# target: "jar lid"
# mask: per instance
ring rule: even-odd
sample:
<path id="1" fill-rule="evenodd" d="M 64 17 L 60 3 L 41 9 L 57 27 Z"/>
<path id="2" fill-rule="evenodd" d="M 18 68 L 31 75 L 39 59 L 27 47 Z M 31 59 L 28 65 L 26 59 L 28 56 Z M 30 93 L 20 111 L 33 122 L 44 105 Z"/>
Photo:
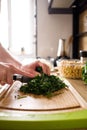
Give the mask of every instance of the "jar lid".
<path id="1" fill-rule="evenodd" d="M 87 57 L 87 51 L 83 50 L 81 50 L 79 51 L 80 57 Z"/>

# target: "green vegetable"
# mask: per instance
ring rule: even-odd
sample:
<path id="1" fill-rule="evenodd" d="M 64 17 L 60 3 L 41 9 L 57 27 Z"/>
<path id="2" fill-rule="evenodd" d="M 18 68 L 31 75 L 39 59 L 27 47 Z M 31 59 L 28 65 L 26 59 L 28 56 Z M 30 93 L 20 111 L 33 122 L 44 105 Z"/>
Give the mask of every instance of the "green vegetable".
<path id="1" fill-rule="evenodd" d="M 37 66 L 36 69 L 37 72 L 42 73 L 43 73 L 43 70 L 41 66 Z"/>
<path id="2" fill-rule="evenodd" d="M 85 83 L 86 85 L 87 83 L 87 61 L 85 65 L 82 69 L 82 79 Z"/>
<path id="3" fill-rule="evenodd" d="M 43 73 L 42 73 L 40 77 L 39 75 L 37 76 L 32 79 L 30 79 L 28 83 L 20 87 L 20 91 L 26 93 L 30 93 L 38 95 L 43 95 L 48 97 L 52 96 L 52 95 L 54 92 L 66 87 L 68 86 L 58 77 L 53 75 L 51 75 L 49 76 Z"/>

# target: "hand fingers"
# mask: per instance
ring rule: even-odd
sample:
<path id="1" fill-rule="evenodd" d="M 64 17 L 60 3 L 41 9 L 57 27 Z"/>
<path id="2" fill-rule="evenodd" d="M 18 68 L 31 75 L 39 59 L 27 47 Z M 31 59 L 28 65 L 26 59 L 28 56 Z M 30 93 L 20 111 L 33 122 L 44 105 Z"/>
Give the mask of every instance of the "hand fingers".
<path id="1" fill-rule="evenodd" d="M 33 71 L 30 73 L 34 74 L 31 76 L 34 76 L 41 73 L 34 72 L 36 71 L 36 67 L 41 66 L 43 70 L 43 72 L 49 75 L 50 75 L 50 70 L 49 66 L 44 63 L 43 63 L 39 61 L 36 61 L 32 63 L 31 64 L 22 66 L 22 69 L 27 71 L 28 73 L 31 69 Z"/>
<path id="2" fill-rule="evenodd" d="M 49 66 L 44 63 L 41 63 L 39 60 L 38 62 L 38 66 L 41 66 L 43 70 L 43 72 L 49 75 L 50 75 L 50 70 Z"/>
<path id="3" fill-rule="evenodd" d="M 6 75 L 6 80 L 8 84 L 12 84 L 13 82 L 13 74 L 9 71 Z"/>
<path id="4" fill-rule="evenodd" d="M 5 68 L 6 69 L 1 72 L 2 76 L 0 74 L 0 83 L 1 85 L 5 85 L 7 83 L 8 84 L 12 84 L 13 82 L 13 80 L 11 72 L 10 73 L 9 69 Z"/>
<path id="5" fill-rule="evenodd" d="M 25 70 L 20 68 L 20 69 L 17 68 L 11 65 L 10 66 L 12 69 L 13 73 L 15 73 L 19 74 L 33 78 L 34 77 L 37 75 L 39 75 L 39 73 L 31 69 L 26 69 L 26 72 Z"/>
<path id="6" fill-rule="evenodd" d="M 32 78 L 38 75 L 40 75 L 40 73 L 35 71 L 35 70 L 31 68 L 32 69 L 26 69 L 27 73 L 28 71 L 28 76 Z M 23 72 L 24 72 L 24 71 L 23 70 Z M 23 75 L 24 75 L 24 74 L 23 73 Z M 25 76 L 26 76 L 26 75 L 25 74 Z"/>
<path id="7" fill-rule="evenodd" d="M 3 85 L 7 82 L 6 77 L 5 75 L 2 75 L 2 77 L 0 81 L 0 84 Z"/>
<path id="8" fill-rule="evenodd" d="M 2 71 L 0 73 L 0 84 L 3 85 L 7 82 L 6 79 L 6 72 L 3 68 Z"/>
<path id="9" fill-rule="evenodd" d="M 6 81 L 2 81 L 1 79 L 0 83 L 1 85 L 5 85 L 6 83 Z"/>

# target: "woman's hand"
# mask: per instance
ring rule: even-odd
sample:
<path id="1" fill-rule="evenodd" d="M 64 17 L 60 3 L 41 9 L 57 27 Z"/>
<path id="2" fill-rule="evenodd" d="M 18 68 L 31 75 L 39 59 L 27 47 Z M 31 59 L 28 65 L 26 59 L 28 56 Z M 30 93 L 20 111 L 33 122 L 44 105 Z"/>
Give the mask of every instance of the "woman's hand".
<path id="1" fill-rule="evenodd" d="M 0 84 L 3 85 L 6 83 L 11 84 L 13 81 L 12 75 L 13 73 L 13 67 L 8 64 L 1 62 L 0 63 Z"/>
<path id="2" fill-rule="evenodd" d="M 35 62 L 30 63 L 32 64 L 26 64 L 28 65 L 21 66 L 21 69 L 32 74 L 30 77 L 36 77 L 34 76 L 39 75 L 41 74 L 36 71 L 36 67 L 37 67 L 41 66 L 43 70 L 44 73 L 48 75 L 50 75 L 50 70 L 49 66 L 44 63 L 43 63 L 39 61 L 35 61 Z"/>
<path id="3" fill-rule="evenodd" d="M 16 59 L 6 50 L 5 51 L 5 47 L 4 49 L 3 47 L 0 43 L 0 84 L 4 85 L 5 83 L 12 84 L 13 80 L 13 74 L 19 74 L 30 77 L 35 77 L 36 75 L 40 75 L 40 73 L 36 72 L 36 67 L 41 66 L 43 70 L 43 72 L 49 75 L 50 73 L 50 69 L 46 64 L 39 62 L 41 61 L 36 61 L 30 64 L 24 66 Z"/>
<path id="4" fill-rule="evenodd" d="M 17 68 L 17 67 L 9 63 L 6 63 L 0 62 L 0 84 L 3 85 L 6 83 L 8 84 L 12 84 L 13 82 L 13 76 L 14 74 L 18 74 L 30 77 L 33 77 L 32 71 L 31 70 L 27 72 L 27 71 L 22 70 L 21 68 Z"/>
<path id="5" fill-rule="evenodd" d="M 13 74 L 19 74 L 30 77 L 35 77 L 36 75 L 40 75 L 40 73 L 36 72 L 35 68 L 36 70 L 36 67 L 41 66 L 43 70 L 43 72 L 49 75 L 50 74 L 50 70 L 48 66 L 46 64 L 39 62 L 41 61 L 37 61 L 35 62 L 34 62 L 30 64 L 23 66 L 19 67 L 19 68 L 9 63 L 6 63 L 0 62 L 0 84 L 3 85 L 6 83 L 11 84 L 13 83 Z"/>

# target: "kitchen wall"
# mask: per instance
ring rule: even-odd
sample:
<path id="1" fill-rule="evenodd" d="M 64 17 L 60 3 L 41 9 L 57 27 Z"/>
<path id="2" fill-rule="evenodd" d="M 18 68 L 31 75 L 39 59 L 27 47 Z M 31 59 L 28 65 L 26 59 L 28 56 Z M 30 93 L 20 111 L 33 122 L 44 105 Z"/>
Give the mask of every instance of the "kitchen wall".
<path id="1" fill-rule="evenodd" d="M 41 57 L 46 58 L 48 56 L 54 57 L 55 58 L 57 54 L 58 42 L 60 38 L 63 38 L 68 40 L 68 39 L 72 34 L 72 14 L 48 14 L 48 0 L 37 0 L 37 50 L 38 48 L 37 53 L 37 55 Z"/>

